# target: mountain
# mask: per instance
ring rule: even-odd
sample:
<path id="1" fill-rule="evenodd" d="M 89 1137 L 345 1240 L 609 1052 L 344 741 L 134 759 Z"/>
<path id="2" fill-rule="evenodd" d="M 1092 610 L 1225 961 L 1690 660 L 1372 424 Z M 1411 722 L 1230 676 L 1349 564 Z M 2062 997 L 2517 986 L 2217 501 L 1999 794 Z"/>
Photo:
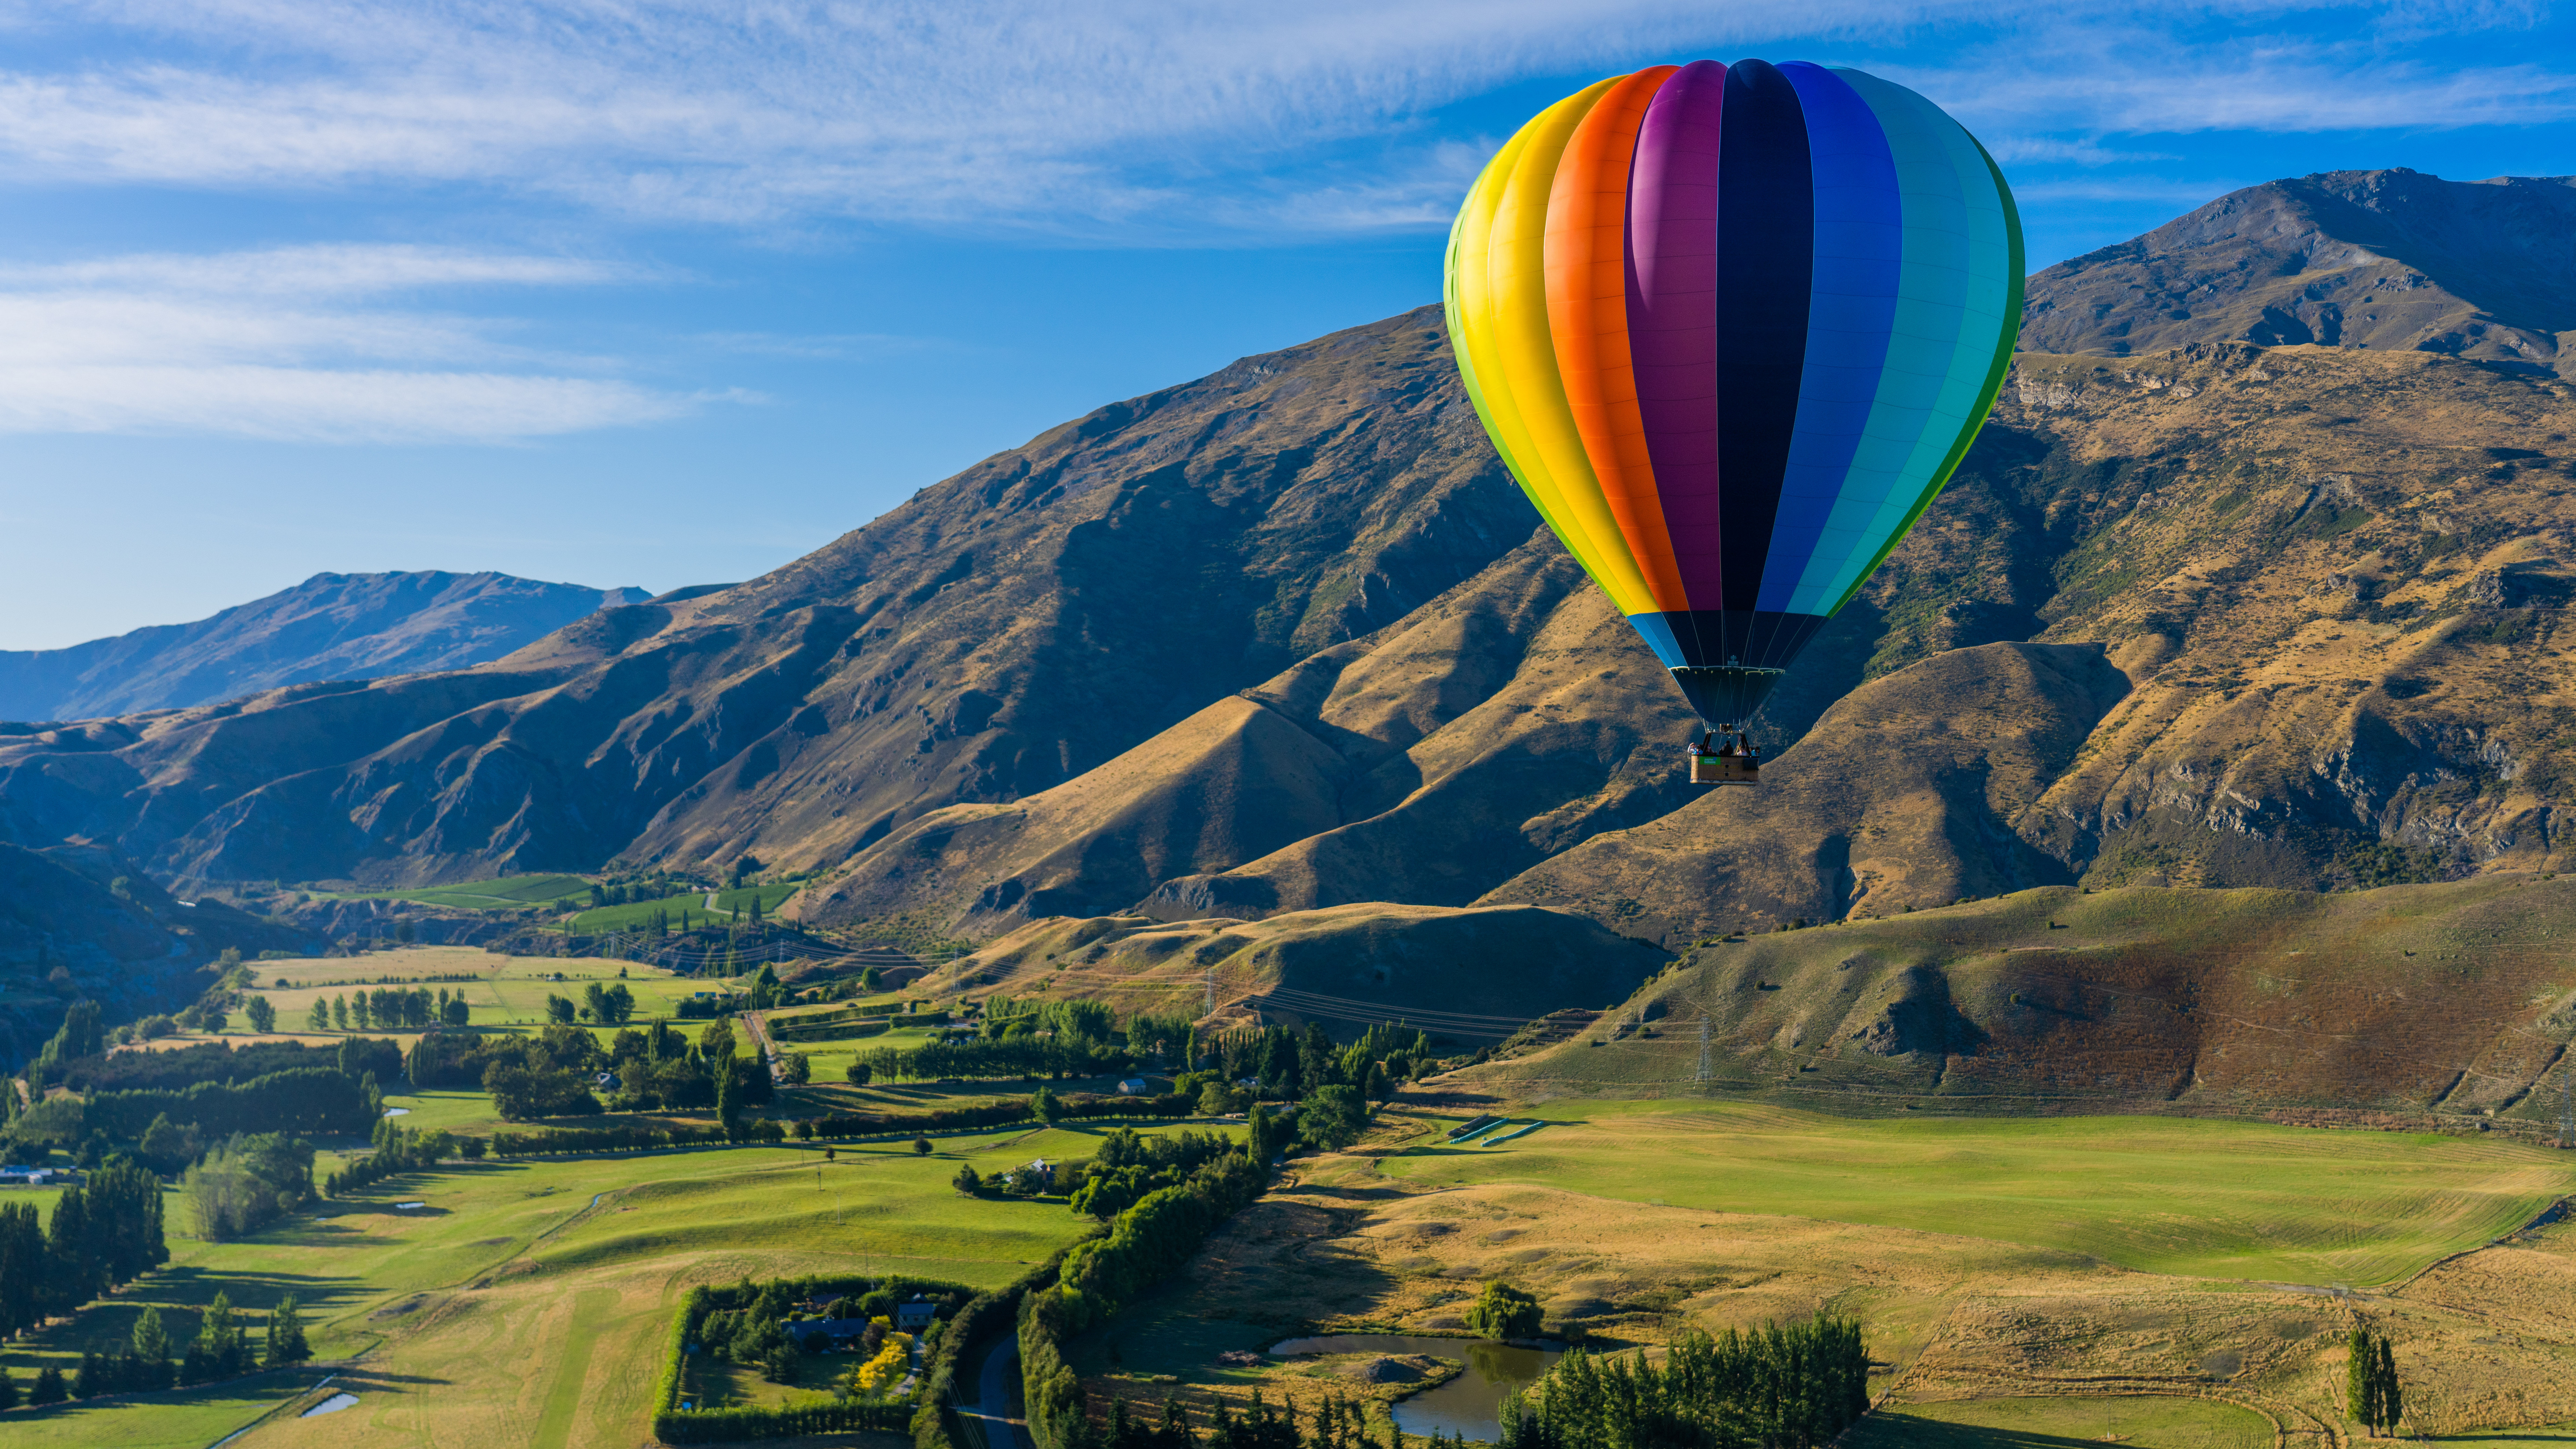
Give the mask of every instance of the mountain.
<path id="1" fill-rule="evenodd" d="M 2326 173 L 2275 181 L 2233 192 L 2142 236 L 2047 268 L 2030 279 L 2021 346 L 2038 353 L 2144 355 L 2202 343 L 2299 344 L 2426 351 L 2576 376 L 2576 287 L 2576 177 L 2506 177 L 2459 183 L 2400 168 Z"/>
<path id="2" fill-rule="evenodd" d="M 467 668 L 501 657 L 591 612 L 643 600 L 644 591 L 546 583 L 489 572 L 465 575 L 428 571 L 372 574 L 318 574 L 294 587 L 189 624 L 152 627 L 56 650 L 0 651 L 0 719 L 30 721 L 82 720 L 210 703 L 310 681 L 359 679 Z"/>
<path id="3" fill-rule="evenodd" d="M 169 880 L 429 880 L 608 863 L 720 866 L 741 854 L 829 873 L 792 914 L 990 939 L 1048 920 L 1249 922 L 1322 940 L 1342 922 L 1288 918 L 1374 904 L 1409 908 L 1368 928 L 1397 943 L 1448 912 L 1529 905 L 1672 946 L 1740 925 L 1874 915 L 2048 883 L 2338 887 L 2560 865 L 2557 810 L 2576 779 L 2576 713 L 2557 634 L 2576 581 L 2571 388 L 2547 371 L 2415 346 L 2192 344 L 2144 357 L 2022 354 L 1996 414 L 1947 491 L 1764 711 L 1765 787 L 1698 792 L 1679 781 L 1688 718 L 1667 677 L 1543 530 L 1484 442 L 1428 307 L 1101 410 L 973 467 L 786 569 L 722 590 L 601 610 L 486 666 L 358 684 L 299 685 L 227 704 L 0 734 L 0 837 L 111 840 Z M 2498 259 L 2537 236 L 2414 254 L 2446 295 L 2494 301 Z"/>
<path id="4" fill-rule="evenodd" d="M 954 803 L 1015 800 L 1072 779 L 1197 710 L 1308 655 L 1393 622 L 1527 538 L 1537 519 L 1494 459 L 1456 381 L 1435 309 L 1421 309 L 1100 410 L 925 490 L 883 517 L 777 572 L 713 594 L 608 608 L 480 668 L 355 684 L 301 685 L 229 703 L 0 738 L 0 837 L 40 843 L 76 834 L 118 841 L 170 878 L 419 881 L 606 862 L 835 862 L 924 812 Z"/>

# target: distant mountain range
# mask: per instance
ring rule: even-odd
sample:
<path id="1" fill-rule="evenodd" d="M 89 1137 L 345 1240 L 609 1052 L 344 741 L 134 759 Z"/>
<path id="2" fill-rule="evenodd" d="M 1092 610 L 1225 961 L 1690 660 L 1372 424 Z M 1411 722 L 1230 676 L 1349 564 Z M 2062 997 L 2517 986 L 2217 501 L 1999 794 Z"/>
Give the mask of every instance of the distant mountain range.
<path id="1" fill-rule="evenodd" d="M 192 623 L 150 627 L 61 649 L 0 652 L 0 719 L 26 721 L 78 720 L 205 704 L 310 681 L 355 680 L 471 667 L 491 662 L 597 609 L 641 601 L 646 591 L 631 588 L 601 589 L 523 579 L 497 573 L 419 572 L 317 575 L 296 586 Z"/>
<path id="2" fill-rule="evenodd" d="M 1687 713 L 1664 673 L 1547 534 L 1495 458 L 1460 387 L 1434 307 L 1352 329 L 1097 411 L 950 478 L 802 560 L 733 588 L 601 608 L 489 664 L 0 735 L 0 840 L 107 842 L 183 888 L 243 879 L 422 881 L 622 862 L 721 867 L 738 855 L 833 872 L 792 911 L 987 939 L 1048 915 L 1260 919 L 1387 902 L 1363 927 L 1386 962 L 1451 930 L 1442 912 L 1543 904 L 1627 937 L 1678 945 L 1728 928 L 1889 912 L 2040 883 L 2328 886 L 2570 867 L 2555 811 L 2576 801 L 2576 671 L 2555 640 L 2576 585 L 2576 397 L 2557 374 L 2556 330 L 2576 327 L 2567 183 L 2364 172 L 2268 183 L 2032 280 L 2027 352 L 1959 477 L 1766 709 L 1772 760 L 1760 791 L 1695 791 L 1680 781 Z"/>

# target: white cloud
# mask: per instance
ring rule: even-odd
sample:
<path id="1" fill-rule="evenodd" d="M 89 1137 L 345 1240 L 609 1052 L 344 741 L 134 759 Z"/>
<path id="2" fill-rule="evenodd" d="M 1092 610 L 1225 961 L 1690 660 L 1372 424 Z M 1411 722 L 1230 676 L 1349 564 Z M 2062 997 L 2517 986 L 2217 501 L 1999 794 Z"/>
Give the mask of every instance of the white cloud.
<path id="1" fill-rule="evenodd" d="M 115 59 L 0 68 L 0 172 L 50 180 L 147 181 L 217 187 L 334 185 L 354 181 L 489 183 L 640 216 L 770 226 L 826 216 L 905 224 L 1037 227 L 1086 234 L 1254 229 L 1329 232 L 1431 224 L 1454 194 L 1419 185 L 1423 150 L 1399 134 L 1440 108 L 1532 75 L 1624 67 L 1642 56 L 1794 46 L 1901 52 L 1931 32 L 1994 38 L 1991 64 L 1923 72 L 1934 98 L 2032 132 L 2157 130 L 2188 124 L 2304 129 L 2346 115 L 2356 124 L 2461 125 L 2564 99 L 2564 81 L 2533 70 L 2353 82 L 2361 60 L 2279 55 L 2247 72 L 2230 46 L 2180 38 L 2188 26 L 2234 30 L 2270 21 L 2432 23 L 2420 7 L 2208 3 L 2146 12 L 2133 4 L 1992 4 L 1963 0 L 1747 0 L 1717 8 L 1658 0 L 1319 0 L 1287 8 L 1205 0 L 1147 5 L 1128 0 L 887 0 L 865 5 L 653 0 L 122 0 L 16 0 L 20 35 Z M 1383 143 L 1385 157 L 1334 162 L 1333 146 Z M 2516 12 L 2451 14 L 2451 25 L 2514 23 Z"/>
<path id="2" fill-rule="evenodd" d="M 633 275 L 628 269 L 575 259 L 402 246 L 308 246 L 204 255 L 140 254 L 60 264 L 0 266 L 0 432 L 172 432 L 328 442 L 497 441 L 654 421 L 687 412 L 709 398 L 658 391 L 622 379 L 563 375 L 568 360 L 507 341 L 509 322 L 381 305 L 384 297 L 437 286 L 603 282 Z"/>

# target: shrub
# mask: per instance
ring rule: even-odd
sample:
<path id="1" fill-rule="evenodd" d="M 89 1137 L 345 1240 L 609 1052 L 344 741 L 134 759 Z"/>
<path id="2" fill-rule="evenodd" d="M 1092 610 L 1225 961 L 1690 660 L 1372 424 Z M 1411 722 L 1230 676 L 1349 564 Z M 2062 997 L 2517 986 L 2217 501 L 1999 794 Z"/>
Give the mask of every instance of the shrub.
<path id="1" fill-rule="evenodd" d="M 1544 1313 L 1534 1296 L 1498 1280 L 1488 1282 L 1466 1315 L 1466 1324 L 1470 1332 L 1486 1338 L 1502 1340 L 1531 1337 L 1539 1333 Z"/>

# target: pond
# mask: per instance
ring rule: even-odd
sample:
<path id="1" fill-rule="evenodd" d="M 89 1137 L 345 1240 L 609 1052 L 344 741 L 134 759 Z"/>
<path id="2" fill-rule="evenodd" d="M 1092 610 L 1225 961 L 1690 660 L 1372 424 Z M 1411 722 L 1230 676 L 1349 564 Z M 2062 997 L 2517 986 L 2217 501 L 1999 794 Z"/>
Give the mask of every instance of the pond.
<path id="1" fill-rule="evenodd" d="M 1395 1423 L 1405 1434 L 1427 1436 L 1435 1430 L 1489 1443 L 1500 1439 L 1500 1404 L 1507 1394 L 1534 1382 L 1556 1364 L 1563 1350 L 1519 1347 L 1487 1340 L 1380 1334 L 1357 1334 L 1294 1339 L 1278 1343 L 1270 1351 L 1273 1356 L 1362 1353 L 1430 1356 L 1464 1363 L 1464 1372 L 1442 1384 L 1398 1400 L 1394 1406 Z"/>

